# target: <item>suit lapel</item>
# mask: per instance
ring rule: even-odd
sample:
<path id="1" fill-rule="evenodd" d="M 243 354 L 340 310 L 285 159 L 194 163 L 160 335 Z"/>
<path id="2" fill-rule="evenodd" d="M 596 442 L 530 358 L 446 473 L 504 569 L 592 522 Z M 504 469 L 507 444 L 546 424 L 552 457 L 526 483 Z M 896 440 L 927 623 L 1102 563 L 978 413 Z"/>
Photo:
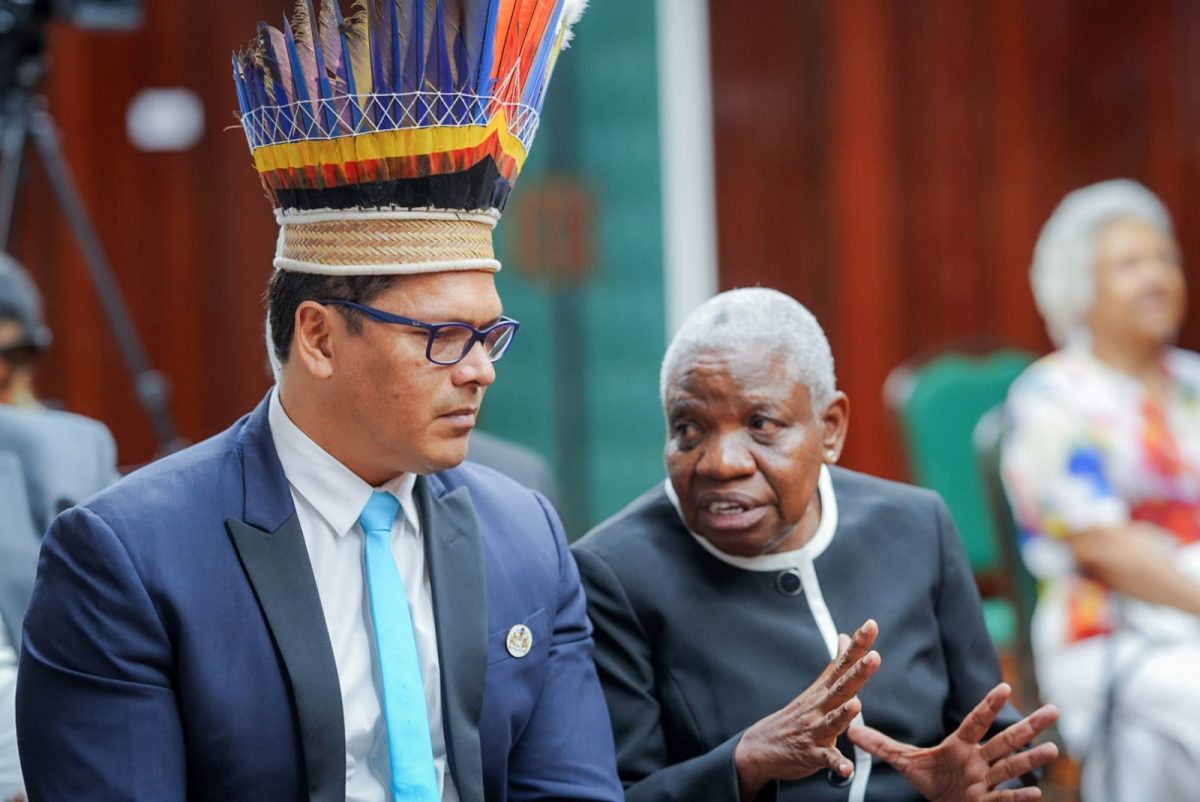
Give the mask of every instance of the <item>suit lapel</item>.
<path id="1" fill-rule="evenodd" d="M 481 746 L 479 726 L 482 708 L 487 655 L 486 591 L 483 552 L 478 523 L 468 490 L 464 487 L 439 495 L 444 489 L 437 478 L 422 478 L 415 483 L 414 494 L 425 535 L 426 552 L 434 604 L 434 614 L 442 676 L 443 711 L 448 755 L 456 787 L 463 802 L 484 802 Z"/>
<path id="2" fill-rule="evenodd" d="M 346 750 L 340 684 L 318 592 L 303 535 L 267 423 L 267 400 L 249 418 L 240 439 L 244 470 L 245 497 L 244 520 L 229 517 L 225 524 L 258 600 L 288 676 L 296 709 L 311 802 L 344 802 Z"/>

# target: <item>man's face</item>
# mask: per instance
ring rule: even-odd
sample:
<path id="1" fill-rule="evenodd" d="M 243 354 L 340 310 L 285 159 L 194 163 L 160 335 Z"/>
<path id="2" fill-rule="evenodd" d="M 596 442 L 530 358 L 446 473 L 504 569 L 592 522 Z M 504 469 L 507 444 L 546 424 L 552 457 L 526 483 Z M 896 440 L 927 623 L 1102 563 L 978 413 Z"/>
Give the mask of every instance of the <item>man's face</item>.
<path id="1" fill-rule="evenodd" d="M 10 319 L 0 319 L 0 403 L 11 403 L 12 386 L 19 367 L 18 363 L 6 355 L 7 351 L 22 340 L 24 336 L 24 328 L 18 321 Z"/>
<path id="2" fill-rule="evenodd" d="M 487 387 L 495 380 L 494 367 L 478 343 L 462 361 L 452 366 L 437 366 L 426 359 L 427 334 L 423 329 L 364 320 L 362 332 L 353 333 L 340 313 L 330 316 L 335 369 L 332 377 L 334 405 L 327 413 L 343 416 L 355 462 L 360 474 L 386 478 L 407 472 L 426 474 L 452 467 L 465 459 L 468 441 Z M 481 329 L 499 319 L 503 310 L 491 273 L 475 271 L 404 276 L 393 288 L 370 300 L 370 306 L 425 322 L 465 322 Z"/>
<path id="3" fill-rule="evenodd" d="M 781 355 L 723 349 L 698 352 L 681 364 L 666 391 L 665 408 L 668 424 L 666 460 L 669 477 L 678 495 L 687 527 L 727 554 L 753 556 L 800 547 L 812 535 L 820 518 L 817 483 L 826 450 L 840 451 L 848 410 L 845 396 L 840 393 L 820 417 L 814 414 L 808 388 L 789 379 Z"/>

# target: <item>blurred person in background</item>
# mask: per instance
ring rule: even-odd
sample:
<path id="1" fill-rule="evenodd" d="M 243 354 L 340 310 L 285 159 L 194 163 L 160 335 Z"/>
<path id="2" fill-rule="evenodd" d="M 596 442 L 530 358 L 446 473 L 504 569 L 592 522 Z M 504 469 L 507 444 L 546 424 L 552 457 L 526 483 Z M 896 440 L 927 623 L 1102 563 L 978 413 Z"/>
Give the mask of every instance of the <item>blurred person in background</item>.
<path id="1" fill-rule="evenodd" d="M 668 478 L 574 545 L 596 632 L 596 660 L 613 720 L 619 768 L 629 802 L 735 802 L 756 799 L 803 800 L 1031 800 L 1041 797 L 1036 787 L 999 788 L 1057 756 L 1053 743 L 1016 752 L 1056 719 L 1051 707 L 1023 719 L 1011 705 L 983 619 L 979 596 L 956 529 L 937 494 L 836 467 L 848 427 L 849 399 L 837 389 L 830 346 L 816 319 L 798 301 L 771 289 L 726 291 L 697 308 L 684 322 L 662 361 L 661 392 L 668 425 L 665 453 Z M 837 632 L 859 627 L 849 642 Z"/>
<path id="2" fill-rule="evenodd" d="M 25 269 L 6 253 L 0 252 L 0 403 L 29 407 L 39 406 L 34 393 L 33 380 L 34 368 L 38 359 L 50 344 L 52 338 L 49 330 L 43 322 L 41 297 Z"/>
<path id="3" fill-rule="evenodd" d="M 540 492 L 556 509 L 559 501 L 554 473 L 548 462 L 538 453 L 515 442 L 478 430 L 471 435 L 466 460 L 480 464 L 502 473 L 528 488 Z"/>
<path id="4" fill-rule="evenodd" d="M 32 524 L 40 537 L 56 514 L 93 494 L 117 479 L 116 445 L 108 428 L 98 421 L 83 416 L 44 407 L 35 395 L 33 379 L 37 362 L 53 340 L 50 331 L 44 323 L 41 297 L 26 270 L 6 254 L 0 254 L 0 451 L 14 454 L 19 460 Z"/>
<path id="5" fill-rule="evenodd" d="M 0 798 L 9 799 L 23 787 L 16 742 L 14 703 L 21 627 L 34 582 L 42 533 L 56 514 L 98 492 L 117 478 L 115 442 L 107 428 L 97 421 L 69 413 L 45 409 L 36 399 L 33 381 L 36 363 L 53 339 L 44 322 L 40 295 L 27 272 L 10 256 L 0 253 L 0 620 Z"/>
<path id="6" fill-rule="evenodd" d="M 1007 406 L 1009 428 L 1003 448 L 1003 475 L 1023 537 L 1022 554 L 1042 586 L 1033 620 L 1033 641 L 1040 692 L 1063 711 L 1059 727 L 1069 753 L 1084 760 L 1082 793 L 1087 801 L 1200 800 L 1200 684 L 1194 676 L 1200 661 L 1200 361 L 1200 355 L 1174 347 L 1185 314 L 1186 284 L 1169 214 L 1157 197 L 1136 182 L 1115 179 L 1069 193 L 1050 217 L 1037 241 L 1031 276 L 1035 299 L 1058 350 L 1034 364 L 1012 385 Z"/>

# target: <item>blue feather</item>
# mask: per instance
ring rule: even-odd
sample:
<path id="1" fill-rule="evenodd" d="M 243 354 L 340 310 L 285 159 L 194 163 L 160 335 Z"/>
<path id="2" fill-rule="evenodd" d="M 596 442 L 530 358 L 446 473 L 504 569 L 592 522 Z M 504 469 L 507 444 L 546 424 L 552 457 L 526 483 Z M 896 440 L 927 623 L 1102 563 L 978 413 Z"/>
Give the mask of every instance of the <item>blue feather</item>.
<path id="1" fill-rule="evenodd" d="M 495 13 L 494 9 L 499 0 L 461 0 L 459 35 L 463 55 L 456 55 L 459 66 L 459 82 L 461 91 L 468 93 L 475 93 L 479 82 L 479 73 L 483 51 L 486 46 L 485 39 L 489 15 L 494 19 Z M 461 47 L 456 44 L 456 51 Z"/>
<path id="2" fill-rule="evenodd" d="M 446 39 L 445 0 L 437 0 L 435 23 L 432 31 L 426 69 L 428 79 L 427 90 L 449 95 L 456 90 Z M 434 120 L 442 120 L 447 112 L 448 103 L 444 96 L 429 100 L 428 107 Z"/>
<path id="3" fill-rule="evenodd" d="M 266 108 L 272 103 L 268 99 L 263 81 L 262 74 L 259 70 L 249 69 L 250 81 L 248 85 L 248 96 L 257 110 L 257 121 L 260 133 L 269 138 L 269 127 L 266 120 Z"/>
<path id="4" fill-rule="evenodd" d="M 308 138 L 316 138 L 317 134 L 316 117 L 313 111 L 303 64 L 300 58 L 292 28 L 289 22 L 285 18 L 284 31 L 292 66 L 293 80 L 301 118 L 298 122 L 305 124 Z"/>
<path id="5" fill-rule="evenodd" d="M 405 91 L 405 75 L 403 67 L 404 51 L 404 43 L 403 34 L 405 27 L 401 18 L 402 4 L 392 0 L 385 0 L 389 9 L 389 36 L 393 94 L 387 98 L 387 110 L 392 120 L 399 121 L 401 126 L 405 126 L 408 115 L 404 114 L 404 100 L 402 96 Z"/>
<path id="6" fill-rule="evenodd" d="M 243 66 L 239 56 L 235 51 L 232 56 L 233 75 L 241 114 L 244 118 L 250 111 L 251 107 L 246 96 L 246 90 L 245 81 L 243 75 Z"/>
<path id="7" fill-rule="evenodd" d="M 311 0 L 304 0 L 307 6 L 310 23 L 310 37 L 314 51 L 316 67 L 316 85 L 320 101 L 318 105 L 323 119 L 326 133 L 330 136 L 337 136 L 339 132 L 338 118 L 332 107 L 332 92 L 326 69 L 323 49 L 318 32 L 318 20 Z"/>
<path id="8" fill-rule="evenodd" d="M 405 63 L 405 92 L 423 92 L 426 88 L 424 42 L 425 44 L 425 0 L 416 0 L 411 7 L 410 32 Z M 418 97 L 417 102 L 417 124 L 423 126 L 427 124 L 427 107 Z"/>
<path id="9" fill-rule="evenodd" d="M 368 0 L 368 38 L 370 43 L 372 72 L 372 92 L 378 95 L 385 96 L 393 92 L 393 74 L 390 70 L 391 65 L 390 46 L 390 27 L 389 16 L 383 12 L 382 0 Z"/>
<path id="10" fill-rule="evenodd" d="M 473 74 L 473 66 L 470 60 L 470 52 L 465 42 L 463 32 L 460 28 L 454 40 L 453 49 L 453 60 L 456 65 L 455 69 L 458 76 L 456 90 L 465 93 L 471 93 L 471 81 Z"/>
<path id="11" fill-rule="evenodd" d="M 360 111 L 357 84 L 353 64 L 351 50 L 345 28 L 345 23 L 338 0 L 332 0 L 335 22 L 338 30 L 342 54 L 342 77 L 346 84 L 347 93 L 350 97 L 349 107 L 352 133 L 358 133 L 361 129 L 361 122 L 362 116 Z M 331 2 L 331 0 L 324 0 L 324 2 Z"/>
<path id="12" fill-rule="evenodd" d="M 295 135 L 296 131 L 292 110 L 289 89 L 292 80 L 289 60 L 286 53 L 277 52 L 275 46 L 275 37 L 280 35 L 278 31 L 260 21 L 259 28 L 259 46 L 262 50 L 263 67 L 270 72 L 274 90 L 273 104 L 279 107 L 276 113 L 280 131 L 290 138 Z M 288 66 L 287 72 L 283 69 Z"/>
<path id="13" fill-rule="evenodd" d="M 392 58 L 393 91 L 398 94 L 405 92 L 405 84 L 402 67 L 403 49 L 399 11 L 395 0 L 384 0 L 388 4 L 391 42 L 390 51 Z"/>
<path id="14" fill-rule="evenodd" d="M 468 42 L 481 41 L 480 50 L 475 60 L 478 66 L 471 91 L 480 98 L 476 103 L 475 118 L 482 123 L 486 123 L 489 103 L 483 99 L 491 95 L 493 81 L 491 75 L 495 64 L 496 30 L 500 0 L 483 0 L 481 10 L 482 14 L 471 15 L 472 23 L 482 23 L 482 38 L 475 30 L 468 37 Z"/>

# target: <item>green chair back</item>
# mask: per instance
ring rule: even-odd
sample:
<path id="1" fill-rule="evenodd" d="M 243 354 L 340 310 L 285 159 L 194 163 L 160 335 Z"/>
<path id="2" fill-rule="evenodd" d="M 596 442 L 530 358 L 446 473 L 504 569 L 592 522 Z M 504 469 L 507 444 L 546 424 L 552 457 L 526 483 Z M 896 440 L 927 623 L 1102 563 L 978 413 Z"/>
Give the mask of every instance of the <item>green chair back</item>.
<path id="1" fill-rule="evenodd" d="M 1006 348 L 981 356 L 949 352 L 915 367 L 901 366 L 889 377 L 887 395 L 906 445 L 913 482 L 935 490 L 944 498 L 961 533 L 970 563 L 977 575 L 998 570 L 1003 566 L 985 485 L 973 443 L 974 428 L 987 411 L 1004 402 L 1011 382 L 1034 360 L 1031 354 Z"/>
<path id="2" fill-rule="evenodd" d="M 1012 382 L 1035 359 L 1030 353 L 1004 348 L 984 355 L 950 352 L 921 363 L 900 365 L 888 378 L 884 394 L 906 447 L 912 481 L 936 491 L 943 497 L 958 528 L 983 599 L 983 612 L 989 633 L 998 649 L 1020 648 L 1024 626 L 1005 555 L 1000 546 L 986 484 L 973 439 L 976 426 L 986 412 L 1003 403 Z"/>

